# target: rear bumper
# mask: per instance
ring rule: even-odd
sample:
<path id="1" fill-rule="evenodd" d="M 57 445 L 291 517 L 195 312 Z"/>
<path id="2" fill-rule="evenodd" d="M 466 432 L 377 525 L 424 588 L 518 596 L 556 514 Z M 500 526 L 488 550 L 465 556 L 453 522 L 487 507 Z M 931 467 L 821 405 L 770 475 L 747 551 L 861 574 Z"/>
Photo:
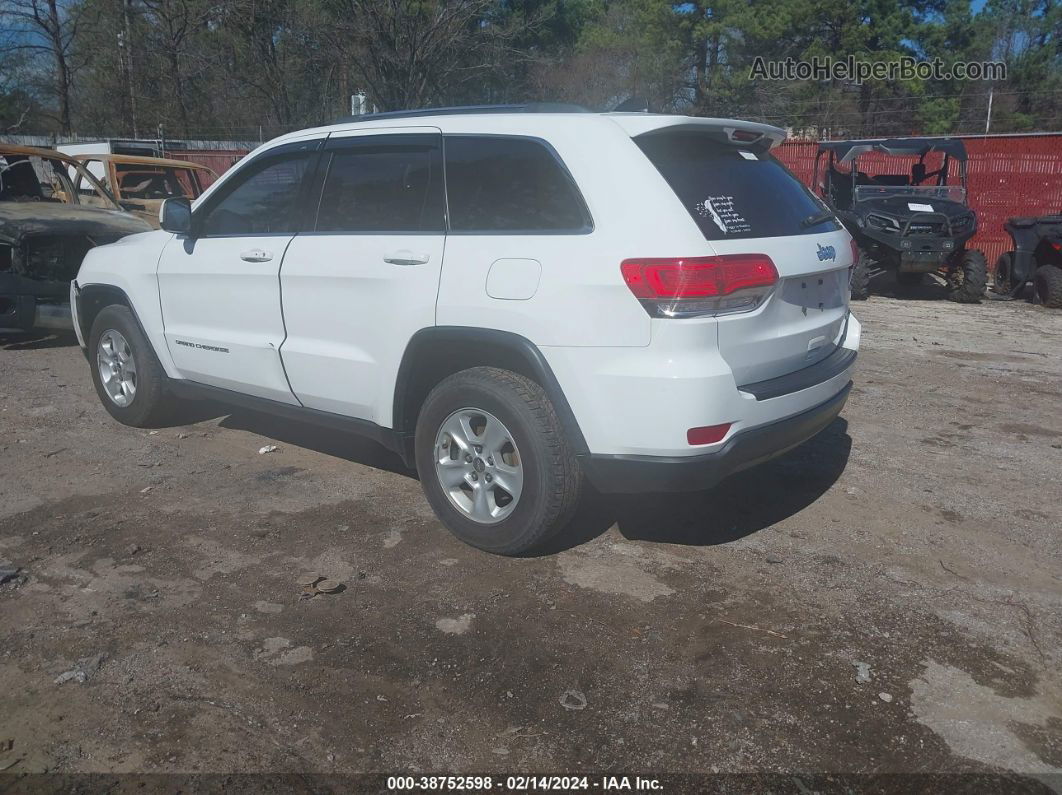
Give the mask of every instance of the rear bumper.
<path id="1" fill-rule="evenodd" d="M 581 458 L 582 471 L 597 490 L 608 493 L 664 492 L 693 491 L 709 488 L 728 476 L 783 454 L 805 442 L 829 425 L 843 409 L 852 385 L 850 380 L 838 393 L 823 403 L 799 414 L 769 424 L 757 426 L 735 434 L 720 449 L 704 455 L 671 457 L 656 456 L 588 455 Z"/>
<path id="2" fill-rule="evenodd" d="M 780 377 L 756 381 L 738 377 L 718 348 L 716 322 L 662 321 L 654 329 L 654 344 L 639 348 L 541 348 L 577 420 L 588 454 L 637 458 L 693 458 L 718 452 L 736 435 L 800 415 L 834 398 L 852 379 L 862 329 L 856 317 L 850 316 L 837 350 L 823 360 Z M 714 445 L 690 446 L 687 436 L 688 429 L 730 423 L 729 435 Z M 735 359 L 755 361 L 755 348 L 748 353 L 738 349 Z M 772 368 L 764 367 L 750 372 L 769 374 Z"/>

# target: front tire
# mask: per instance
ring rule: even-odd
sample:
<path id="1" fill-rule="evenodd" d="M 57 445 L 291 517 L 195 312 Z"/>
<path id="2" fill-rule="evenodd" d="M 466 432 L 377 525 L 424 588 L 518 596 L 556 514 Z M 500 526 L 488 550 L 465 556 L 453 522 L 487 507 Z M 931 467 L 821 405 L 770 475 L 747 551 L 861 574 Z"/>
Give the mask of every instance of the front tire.
<path id="1" fill-rule="evenodd" d="M 950 300 L 960 303 L 979 303 L 985 291 L 987 284 L 987 261 L 983 252 L 975 250 L 966 250 L 961 253 L 961 258 L 953 265 L 947 279 L 950 289 L 948 296 Z"/>
<path id="2" fill-rule="evenodd" d="M 541 386 L 520 374 L 496 368 L 477 367 L 447 377 L 430 392 L 419 414 L 415 436 L 415 457 L 422 488 L 436 515 L 456 537 L 474 547 L 502 555 L 521 555 L 543 544 L 568 522 L 578 503 L 582 477 L 571 445 L 553 406 Z"/>
<path id="3" fill-rule="evenodd" d="M 99 312 L 92 325 L 88 341 L 88 350 L 93 382 L 100 400 L 110 415 L 120 423 L 134 427 L 154 427 L 163 422 L 169 408 L 169 402 L 164 392 L 166 379 L 165 374 L 154 352 L 129 308 L 121 305 L 111 305 Z"/>
<path id="4" fill-rule="evenodd" d="M 869 293 L 869 284 L 872 270 L 877 263 L 861 250 L 859 256 L 853 268 L 850 280 L 851 300 L 867 300 Z"/>
<path id="5" fill-rule="evenodd" d="M 1036 270 L 1034 276 L 1034 285 L 1036 294 L 1039 300 L 1047 308 L 1062 308 L 1062 269 L 1052 265 L 1043 265 Z"/>

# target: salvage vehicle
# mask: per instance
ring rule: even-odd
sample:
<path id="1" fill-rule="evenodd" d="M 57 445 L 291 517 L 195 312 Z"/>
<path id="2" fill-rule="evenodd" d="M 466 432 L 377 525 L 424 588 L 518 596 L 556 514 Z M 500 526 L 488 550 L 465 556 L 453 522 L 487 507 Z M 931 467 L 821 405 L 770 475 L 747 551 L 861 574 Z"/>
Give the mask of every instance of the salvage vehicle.
<path id="1" fill-rule="evenodd" d="M 521 555 L 560 531 L 572 515 L 585 481 L 603 493 L 699 490 L 799 445 L 833 422 L 848 398 L 861 329 L 847 306 L 853 239 L 823 204 L 770 154 L 785 132 L 759 123 L 643 113 L 537 112 L 535 106 L 388 113 L 286 135 L 257 148 L 194 202 L 172 198 L 163 204 L 160 230 L 89 252 L 73 286 L 76 327 L 100 402 L 116 421 L 138 427 L 163 423 L 174 398 L 205 397 L 368 436 L 393 451 L 418 472 L 427 500 L 444 525 L 461 540 L 494 553 Z"/>
<path id="2" fill-rule="evenodd" d="M 36 328 L 70 328 L 69 289 L 86 252 L 95 246 L 114 242 L 130 234 L 149 230 L 150 226 L 120 209 L 111 196 L 78 162 L 51 150 L 0 144 L 0 328 L 26 331 Z M 75 190 L 69 176 L 72 170 L 82 182 L 85 192 L 80 196 Z"/>
<path id="3" fill-rule="evenodd" d="M 134 214 L 158 229 L 159 210 L 164 199 L 183 197 L 193 201 L 203 193 L 204 187 L 217 179 L 217 174 L 207 167 L 193 162 L 144 156 L 113 154 L 76 155 L 88 172 L 97 178 L 123 209 Z M 87 204 L 95 204 L 99 202 L 91 185 L 79 175 L 75 180 L 75 188 Z"/>
<path id="4" fill-rule="evenodd" d="M 993 287 L 996 293 L 1014 297 L 1020 294 L 1029 281 L 1033 281 L 1035 295 L 1039 302 L 1049 308 L 1062 308 L 1062 215 L 1048 215 L 1037 217 L 1011 217 L 1003 226 L 1013 239 L 1015 249 L 1001 255 L 996 264 Z"/>
<path id="5" fill-rule="evenodd" d="M 859 245 L 860 256 L 852 272 L 851 291 L 853 301 L 867 298 L 871 277 L 883 270 L 892 270 L 901 286 L 918 285 L 926 274 L 937 274 L 947 285 L 949 299 L 962 303 L 979 303 L 987 284 L 987 262 L 983 252 L 965 248 L 977 230 L 976 214 L 967 205 L 967 154 L 962 140 L 949 138 L 903 138 L 820 142 L 817 154 L 813 182 L 820 194 L 836 212 Z M 894 166 L 873 175 L 860 170 L 860 158 L 873 153 L 915 162 L 901 170 Z M 930 172 L 925 158 L 936 153 L 940 165 Z"/>

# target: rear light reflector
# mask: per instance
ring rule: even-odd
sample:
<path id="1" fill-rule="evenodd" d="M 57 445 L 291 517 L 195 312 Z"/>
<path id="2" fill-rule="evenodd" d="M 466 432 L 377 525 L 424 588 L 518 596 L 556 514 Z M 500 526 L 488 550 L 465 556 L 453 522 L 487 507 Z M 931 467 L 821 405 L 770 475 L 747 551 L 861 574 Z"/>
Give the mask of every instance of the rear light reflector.
<path id="1" fill-rule="evenodd" d="M 857 263 L 860 255 L 859 248 L 857 243 L 854 237 L 850 237 L 850 242 L 852 257 L 852 268 Z"/>
<path id="2" fill-rule="evenodd" d="M 687 431 L 687 440 L 689 445 L 693 446 L 711 444 L 719 442 L 725 437 L 731 426 L 731 422 L 718 425 L 692 428 Z"/>
<path id="3" fill-rule="evenodd" d="M 771 259 L 764 254 L 736 254 L 705 257 L 675 258 L 642 258 L 623 260 L 620 270 L 628 287 L 653 317 L 690 317 L 700 315 L 750 311 L 758 306 L 778 282 L 778 273 Z"/>

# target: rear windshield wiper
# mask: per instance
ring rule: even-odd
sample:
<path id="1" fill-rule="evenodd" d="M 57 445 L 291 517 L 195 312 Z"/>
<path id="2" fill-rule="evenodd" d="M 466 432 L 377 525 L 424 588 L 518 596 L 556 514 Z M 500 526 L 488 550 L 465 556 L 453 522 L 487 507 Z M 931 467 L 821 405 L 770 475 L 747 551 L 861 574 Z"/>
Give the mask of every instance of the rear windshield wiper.
<path id="1" fill-rule="evenodd" d="M 825 221 L 834 219 L 834 212 L 827 210 L 811 215 L 801 221 L 800 226 L 804 228 L 815 226 Z"/>

